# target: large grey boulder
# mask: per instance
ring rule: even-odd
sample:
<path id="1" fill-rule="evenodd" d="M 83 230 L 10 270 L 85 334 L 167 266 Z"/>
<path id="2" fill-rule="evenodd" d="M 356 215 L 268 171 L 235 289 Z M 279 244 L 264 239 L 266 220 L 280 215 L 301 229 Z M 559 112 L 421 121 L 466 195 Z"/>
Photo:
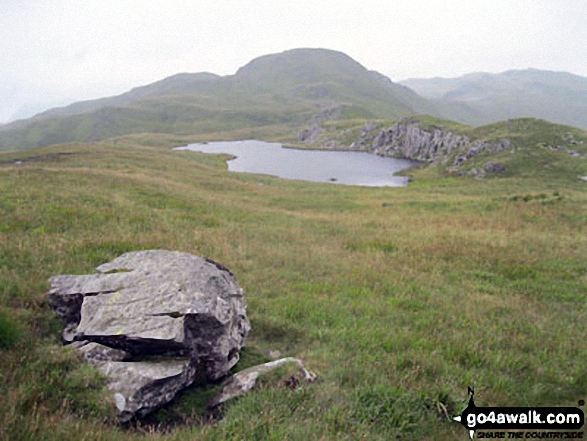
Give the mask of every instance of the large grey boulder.
<path id="1" fill-rule="evenodd" d="M 85 341 L 100 345 L 83 350 L 86 357 L 88 352 L 101 354 L 91 360 L 110 378 L 110 386 L 117 395 L 117 403 L 122 419 L 140 416 L 168 401 L 180 390 L 195 381 L 213 381 L 225 376 L 237 361 L 250 327 L 246 314 L 244 293 L 229 270 L 212 261 L 186 253 L 156 250 L 127 253 L 97 268 L 98 274 L 77 276 L 61 275 L 50 278 L 49 302 L 66 323 L 63 337 L 66 343 Z M 139 362 L 122 362 L 121 351 L 143 361 Z M 156 358 L 167 357 L 182 357 L 173 363 L 164 365 Z M 155 357 L 155 361 L 144 361 L 145 357 Z M 107 352 L 103 347 L 119 350 Z M 118 354 L 110 359 L 107 354 Z M 117 384 L 127 385 L 122 390 Z"/>

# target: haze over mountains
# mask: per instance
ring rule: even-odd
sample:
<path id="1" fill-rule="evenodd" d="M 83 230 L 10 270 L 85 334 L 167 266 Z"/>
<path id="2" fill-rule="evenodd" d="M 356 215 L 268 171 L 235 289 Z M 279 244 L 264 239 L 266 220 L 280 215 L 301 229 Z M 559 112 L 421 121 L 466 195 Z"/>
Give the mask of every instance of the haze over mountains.
<path id="1" fill-rule="evenodd" d="M 124 134 L 140 132 L 191 134 L 231 130 L 249 127 L 283 124 L 293 127 L 304 124 L 319 114 L 321 105 L 340 104 L 340 117 L 393 118 L 415 113 L 434 113 L 428 101 L 407 88 L 393 83 L 382 75 L 368 70 L 343 53 L 326 50 L 302 49 L 257 58 L 238 70 L 235 75 L 222 77 L 205 73 L 176 75 L 118 96 L 79 103 L 45 112 L 33 118 L 8 124 L 0 129 L 0 149 L 11 149 L 73 141 L 91 141 Z"/>
<path id="2" fill-rule="evenodd" d="M 475 73 L 456 78 L 412 79 L 400 82 L 422 96 L 430 99 L 435 103 L 444 104 L 465 105 L 471 109 L 471 113 L 452 118 L 448 117 L 467 124 L 480 125 L 511 118 L 528 117 L 540 118 L 553 122 L 587 129 L 587 78 L 564 72 L 545 71 L 534 69 L 512 70 L 498 74 L 482 73 Z"/>
<path id="3" fill-rule="evenodd" d="M 456 79 L 411 80 L 398 84 L 381 74 L 369 70 L 343 53 L 324 49 L 297 49 L 254 59 L 229 77 L 209 73 L 179 74 L 117 96 L 82 102 L 44 112 L 30 119 L 18 121 L 0 127 L 0 149 L 9 150 L 74 141 L 91 141 L 133 133 L 166 133 L 184 135 L 208 133 L 253 127 L 277 125 L 290 128 L 292 134 L 329 108 L 330 116 L 339 119 L 390 119 L 419 114 L 425 114 L 475 125 L 516 117 L 537 117 L 560 123 L 587 128 L 587 79 L 570 74 L 538 71 L 514 71 L 501 74 L 474 74 Z"/>
<path id="4" fill-rule="evenodd" d="M 129 105 L 161 97 L 180 97 L 187 103 L 195 104 L 198 99 L 215 99 L 224 106 L 240 107 L 236 98 L 243 98 L 246 105 L 253 105 L 253 96 L 271 101 L 276 99 L 275 105 L 279 103 L 297 105 L 308 102 L 336 101 L 352 107 L 365 106 L 360 110 L 369 116 L 385 115 L 392 116 L 401 116 L 407 111 L 431 111 L 428 102 L 406 88 L 390 81 L 387 77 L 367 69 L 343 53 L 326 50 L 301 49 L 259 57 L 239 69 L 235 75 L 222 77 L 211 73 L 178 74 L 146 86 L 136 88 L 127 93 L 114 97 L 77 103 L 63 108 L 50 110 L 39 116 L 70 115 L 92 111 L 104 107 Z M 150 104 L 160 104 L 153 100 Z"/>

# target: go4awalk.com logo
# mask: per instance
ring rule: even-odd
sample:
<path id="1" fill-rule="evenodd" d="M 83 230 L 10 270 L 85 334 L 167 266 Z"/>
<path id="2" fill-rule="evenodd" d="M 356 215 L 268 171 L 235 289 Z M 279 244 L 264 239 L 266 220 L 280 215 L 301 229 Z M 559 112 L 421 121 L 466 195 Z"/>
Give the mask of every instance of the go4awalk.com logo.
<path id="1" fill-rule="evenodd" d="M 476 407 L 474 400 L 474 390 L 468 387 L 469 399 L 468 407 L 459 415 L 452 419 L 460 423 L 468 430 L 471 439 L 475 438 L 476 432 L 479 431 L 478 438 L 506 439 L 585 439 L 585 434 L 581 430 L 585 421 L 584 413 L 579 407 Z M 585 405 L 584 401 L 580 401 L 579 406 Z"/>

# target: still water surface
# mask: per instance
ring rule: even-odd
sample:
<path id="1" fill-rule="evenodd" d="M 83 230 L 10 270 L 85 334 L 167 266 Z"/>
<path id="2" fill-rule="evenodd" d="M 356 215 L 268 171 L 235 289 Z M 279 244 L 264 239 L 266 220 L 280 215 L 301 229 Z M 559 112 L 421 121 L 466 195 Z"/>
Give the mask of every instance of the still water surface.
<path id="1" fill-rule="evenodd" d="M 232 155 L 237 157 L 227 162 L 229 171 L 271 175 L 288 179 L 295 179 L 316 182 L 328 182 L 338 184 L 369 186 L 406 186 L 408 182 L 408 177 L 393 176 L 393 173 L 409 168 L 415 163 L 408 160 L 382 157 L 369 153 L 361 152 L 304 150 L 284 148 L 278 143 L 271 143 L 253 140 L 244 141 L 214 142 L 203 144 L 191 144 L 187 146 L 175 148 L 174 150 L 189 150 L 207 153 L 223 153 Z"/>

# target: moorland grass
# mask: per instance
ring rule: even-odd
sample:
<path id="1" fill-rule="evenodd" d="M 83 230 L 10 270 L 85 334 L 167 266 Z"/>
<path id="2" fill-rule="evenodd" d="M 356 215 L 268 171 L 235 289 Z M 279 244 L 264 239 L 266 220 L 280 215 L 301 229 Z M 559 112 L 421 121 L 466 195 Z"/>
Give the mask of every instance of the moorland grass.
<path id="1" fill-rule="evenodd" d="M 167 149 L 180 139 L 135 135 L 108 142 L 64 145 L 28 151 L 0 155 L 0 342 L 0 377 L 4 399 L 0 400 L 0 439 L 144 439 L 192 440 L 197 439 L 465 439 L 464 428 L 448 419 L 465 408 L 467 386 L 476 387 L 477 405 L 502 406 L 574 405 L 587 396 L 586 298 L 587 292 L 587 185 L 553 167 L 534 173 L 519 166 L 520 173 L 482 180 L 452 176 L 438 169 L 412 170 L 413 182 L 408 188 L 367 188 L 284 180 L 271 177 L 227 172 L 224 157 Z M 126 251 L 155 248 L 185 251 L 211 258 L 230 268 L 246 291 L 252 332 L 239 369 L 267 360 L 267 349 L 302 358 L 319 376 L 318 382 L 292 390 L 279 385 L 286 372 L 267 379 L 252 393 L 224 406 L 221 422 L 210 422 L 204 404 L 218 387 L 191 389 L 169 408 L 154 415 L 151 424 L 132 429 L 117 427 L 100 376 L 59 343 L 60 322 L 47 304 L 48 277 L 57 274 L 82 274 Z"/>

